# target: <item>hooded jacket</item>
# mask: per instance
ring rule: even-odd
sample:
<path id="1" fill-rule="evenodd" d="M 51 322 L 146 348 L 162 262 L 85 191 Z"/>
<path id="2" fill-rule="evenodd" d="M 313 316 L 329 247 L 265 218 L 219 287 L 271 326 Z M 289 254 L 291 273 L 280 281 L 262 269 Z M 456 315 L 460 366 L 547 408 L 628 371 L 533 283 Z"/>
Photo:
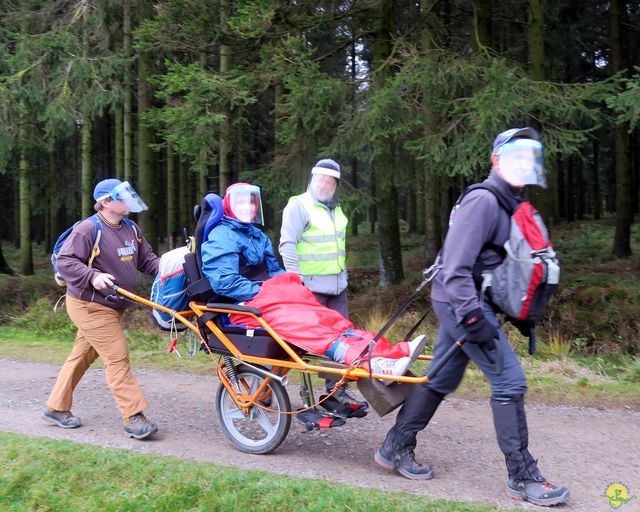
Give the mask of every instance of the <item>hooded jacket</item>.
<path id="1" fill-rule="evenodd" d="M 482 268 L 493 269 L 503 261 L 503 256 L 487 246 L 489 244 L 502 247 L 509 237 L 511 224 L 510 215 L 499 204 L 494 194 L 488 190 L 478 189 L 468 193 L 456 210 L 454 220 L 446 236 L 442 250 L 443 266 L 432 282 L 432 291 L 431 296 L 433 300 L 450 304 L 455 312 L 456 319 L 460 322 L 468 312 L 480 307 L 479 292 L 474 281 L 473 275 L 474 265 L 479 264 Z M 519 200 L 519 193 L 493 171 L 486 181 L 503 191 L 506 196 L 511 196 L 516 204 Z"/>
<path id="2" fill-rule="evenodd" d="M 217 226 L 211 230 L 207 240 L 201 246 L 203 273 L 208 279 L 215 293 L 222 296 L 230 298 L 238 302 L 250 300 L 259 292 L 262 281 L 267 278 L 283 273 L 276 258 L 270 239 L 259 228 L 252 224 L 242 223 L 225 215 Z"/>

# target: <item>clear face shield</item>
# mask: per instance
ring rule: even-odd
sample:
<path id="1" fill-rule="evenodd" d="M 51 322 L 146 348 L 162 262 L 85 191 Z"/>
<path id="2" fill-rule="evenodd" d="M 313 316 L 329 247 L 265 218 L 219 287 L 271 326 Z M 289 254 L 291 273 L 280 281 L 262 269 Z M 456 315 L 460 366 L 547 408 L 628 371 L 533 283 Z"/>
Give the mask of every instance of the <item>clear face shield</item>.
<path id="1" fill-rule="evenodd" d="M 231 210 L 236 219 L 243 223 L 250 223 L 263 224 L 263 215 L 260 190 L 257 186 L 247 184 L 235 186 L 229 191 L 229 202 Z"/>
<path id="2" fill-rule="evenodd" d="M 504 180 L 512 186 L 517 187 L 523 187 L 527 185 L 536 185 L 545 188 L 547 187 L 543 164 L 542 146 L 540 142 L 532 139 L 516 139 L 502 146 L 498 151 L 499 171 Z"/>
<path id="3" fill-rule="evenodd" d="M 129 183 L 125 181 L 116 186 L 110 193 L 102 198 L 101 199 L 111 198 L 113 200 L 118 201 L 122 201 L 130 213 L 138 213 L 149 209 L 148 207 Z"/>
<path id="4" fill-rule="evenodd" d="M 331 176 L 323 174 L 312 174 L 308 189 L 308 190 L 316 201 L 324 203 L 330 202 L 335 199 L 338 181 L 337 179 Z"/>

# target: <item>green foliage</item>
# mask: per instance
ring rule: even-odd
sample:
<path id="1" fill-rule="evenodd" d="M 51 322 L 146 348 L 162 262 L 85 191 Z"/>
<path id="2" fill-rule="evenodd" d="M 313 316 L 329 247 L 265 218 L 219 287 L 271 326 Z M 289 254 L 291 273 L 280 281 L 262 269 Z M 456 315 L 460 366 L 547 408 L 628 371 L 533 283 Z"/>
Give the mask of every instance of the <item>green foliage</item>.
<path id="1" fill-rule="evenodd" d="M 0 311 L 0 324 L 12 321 L 38 300 L 45 298 L 51 305 L 65 292 L 53 280 L 52 274 L 48 273 L 38 273 L 32 276 L 11 276 L 0 274 L 0 297 L 2 297 L 2 308 Z"/>
<path id="2" fill-rule="evenodd" d="M 637 312 L 640 307 L 640 281 L 639 277 L 640 259 L 636 256 L 623 260 L 617 260 L 611 255 L 610 250 L 613 235 L 609 221 L 594 221 L 573 225 L 566 225 L 555 229 L 551 235 L 562 264 L 561 284 L 557 293 L 548 307 L 546 330 L 559 332 L 566 338 L 581 341 L 575 348 L 592 355 L 607 352 L 620 351 L 636 354 L 640 352 L 638 341 L 640 323 Z M 632 231 L 633 251 L 638 254 L 638 228 L 635 224 Z"/>
<path id="3" fill-rule="evenodd" d="M 290 38 L 286 41 L 292 44 L 284 55 L 278 56 L 287 64 L 285 73 L 282 79 L 286 92 L 277 114 L 282 120 L 281 129 L 276 135 L 281 144 L 291 146 L 305 137 L 314 139 L 319 148 L 328 142 L 336 135 L 332 132 L 337 126 L 341 111 L 348 90 L 343 81 L 322 72 L 318 63 L 311 60 L 304 50 L 303 40 Z"/>
<path id="4" fill-rule="evenodd" d="M 118 85 L 122 74 L 124 61 L 110 49 L 104 26 L 111 5 L 105 2 L 82 2 L 76 6 L 62 5 L 53 17 L 46 6 L 27 6 L 10 12 L 0 31 L 0 37 L 9 43 L 12 51 L 0 52 L 0 136 L 0 169 L 8 158 L 10 152 L 16 144 L 31 151 L 41 149 L 50 150 L 54 142 L 70 136 L 81 118 L 85 123 L 103 113 L 105 109 L 119 99 L 121 91 Z M 29 137 L 24 140 L 17 140 L 16 136 L 19 125 L 24 127 Z"/>
<path id="5" fill-rule="evenodd" d="M 640 360 L 636 360 L 635 364 L 631 367 L 624 370 L 622 377 L 624 381 L 633 383 L 640 384 Z"/>
<path id="6" fill-rule="evenodd" d="M 54 312 L 54 306 L 48 298 L 41 298 L 30 304 L 25 314 L 16 319 L 13 323 L 17 327 L 27 328 L 36 335 L 53 336 L 69 340 L 74 338 L 76 333 L 76 329 L 74 325 L 70 320 L 63 306 Z"/>
<path id="7" fill-rule="evenodd" d="M 263 63 L 259 72 L 279 82 L 283 88 L 281 100 L 276 106 L 277 130 L 275 135 L 279 150 L 270 166 L 266 169 L 248 174 L 249 178 L 264 187 L 277 204 L 284 204 L 290 195 L 302 192 L 294 186 L 300 182 L 300 174 L 312 164 L 335 137 L 337 129 L 344 113 L 344 103 L 349 89 L 340 78 L 333 77 L 321 69 L 319 63 L 312 59 L 313 51 L 309 47 L 304 38 L 292 36 L 279 41 L 277 45 L 265 46 L 261 51 Z"/>
<path id="8" fill-rule="evenodd" d="M 232 112 L 230 122 L 237 125 L 246 121 L 243 109 L 257 100 L 251 92 L 249 78 L 245 76 L 226 77 L 205 69 L 199 64 L 184 65 L 167 61 L 165 74 L 156 76 L 153 81 L 157 88 L 157 98 L 164 100 L 166 104 L 163 108 L 153 110 L 143 118 L 158 127 L 165 140 L 170 142 L 177 153 L 189 160 L 197 170 L 213 164 L 217 152 L 220 127 L 227 116 L 227 112 Z"/>
<path id="9" fill-rule="evenodd" d="M 629 130 L 634 130 L 640 121 L 640 73 L 632 77 L 623 79 L 624 88 L 618 93 L 607 98 L 607 105 L 615 111 L 618 115 L 617 122 L 629 122 Z M 640 72 L 640 66 L 634 69 Z"/>
<path id="10" fill-rule="evenodd" d="M 613 81 L 594 84 L 558 84 L 532 81 L 521 67 L 500 57 L 488 57 L 483 54 L 467 57 L 441 50 L 419 53 L 407 46 L 403 66 L 385 88 L 374 93 L 367 102 L 368 108 L 361 110 L 350 129 L 342 128 L 350 146 L 355 137 L 355 147 L 366 149 L 366 142 L 390 137 L 401 140 L 430 169 L 453 176 L 475 177 L 487 168 L 491 144 L 495 135 L 510 126 L 538 125 L 542 127 L 546 156 L 573 154 L 588 140 L 589 133 L 605 120 L 598 107 L 615 86 Z M 427 111 L 432 122 L 425 126 L 425 116 Z"/>
<path id="11" fill-rule="evenodd" d="M 156 5 L 155 16 L 145 19 L 143 24 L 135 31 L 136 40 L 134 47 L 138 52 L 145 52 L 160 55 L 173 52 L 177 54 L 190 54 L 194 59 L 210 53 L 220 36 L 220 18 L 219 5 L 206 1 L 176 0 L 165 0 Z"/>
<path id="12" fill-rule="evenodd" d="M 271 28 L 280 3 L 276 0 L 239 0 L 235 2 L 235 13 L 228 17 L 227 24 L 231 33 L 238 37 L 245 39 L 252 39 L 264 35 Z"/>

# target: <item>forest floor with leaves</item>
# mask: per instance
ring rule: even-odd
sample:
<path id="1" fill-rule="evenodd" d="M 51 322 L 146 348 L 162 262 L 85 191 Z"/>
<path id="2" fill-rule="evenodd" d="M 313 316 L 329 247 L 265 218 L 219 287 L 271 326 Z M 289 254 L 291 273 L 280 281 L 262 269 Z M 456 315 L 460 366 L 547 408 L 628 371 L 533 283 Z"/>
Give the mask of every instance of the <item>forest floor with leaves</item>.
<path id="1" fill-rule="evenodd" d="M 241 453 L 227 441 L 217 423 L 214 407 L 217 380 L 212 376 L 143 369 L 134 370 L 151 404 L 147 415 L 159 424 L 159 433 L 149 441 L 134 441 L 124 433 L 117 410 L 104 380 L 104 369 L 90 369 L 77 388 L 73 410 L 83 420 L 83 427 L 73 430 L 65 430 L 47 425 L 40 418 L 59 368 L 55 365 L 2 359 L 0 363 L 0 430 L 27 435 L 69 440 L 81 443 L 210 462 L 223 466 L 338 482 L 352 486 L 409 492 L 427 497 L 486 504 L 504 510 L 537 509 L 531 505 L 511 500 L 504 495 L 505 471 L 503 459 L 496 443 L 490 409 L 486 400 L 447 399 L 426 431 L 420 434 L 416 453 L 418 460 L 428 461 L 434 467 L 435 479 L 417 483 L 385 472 L 373 463 L 373 452 L 393 423 L 395 412 L 381 419 L 373 412 L 363 419 L 350 419 L 344 427 L 306 432 L 301 422 L 293 420 L 290 432 L 283 444 L 272 454 L 259 456 Z M 640 494 L 640 458 L 636 447 L 640 435 L 640 413 L 631 409 L 595 408 L 561 405 L 547 406 L 536 403 L 528 406 L 531 452 L 540 459 L 541 469 L 551 481 L 565 483 L 572 491 L 572 500 L 560 509 L 590 512 L 611 510 L 604 492 L 611 483 L 624 482 L 632 494 Z M 299 405 L 298 386 L 290 383 L 288 390 L 294 407 Z"/>

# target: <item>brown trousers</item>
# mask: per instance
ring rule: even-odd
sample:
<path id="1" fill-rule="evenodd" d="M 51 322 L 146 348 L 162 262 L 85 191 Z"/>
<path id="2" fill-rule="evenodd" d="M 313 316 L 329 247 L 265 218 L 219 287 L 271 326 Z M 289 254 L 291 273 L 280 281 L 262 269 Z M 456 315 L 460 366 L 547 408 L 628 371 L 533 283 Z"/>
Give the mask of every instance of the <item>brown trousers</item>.
<path id="1" fill-rule="evenodd" d="M 122 311 L 113 309 L 100 304 L 80 300 L 66 296 L 66 306 L 69 316 L 78 329 L 75 343 L 70 354 L 61 369 L 47 405 L 50 410 L 59 411 L 71 411 L 73 391 L 85 372 L 99 356 L 104 363 L 106 379 L 123 418 L 127 418 L 145 410 L 148 405 L 141 388 L 132 374 L 129 359 L 127 342 L 122 329 Z"/>

